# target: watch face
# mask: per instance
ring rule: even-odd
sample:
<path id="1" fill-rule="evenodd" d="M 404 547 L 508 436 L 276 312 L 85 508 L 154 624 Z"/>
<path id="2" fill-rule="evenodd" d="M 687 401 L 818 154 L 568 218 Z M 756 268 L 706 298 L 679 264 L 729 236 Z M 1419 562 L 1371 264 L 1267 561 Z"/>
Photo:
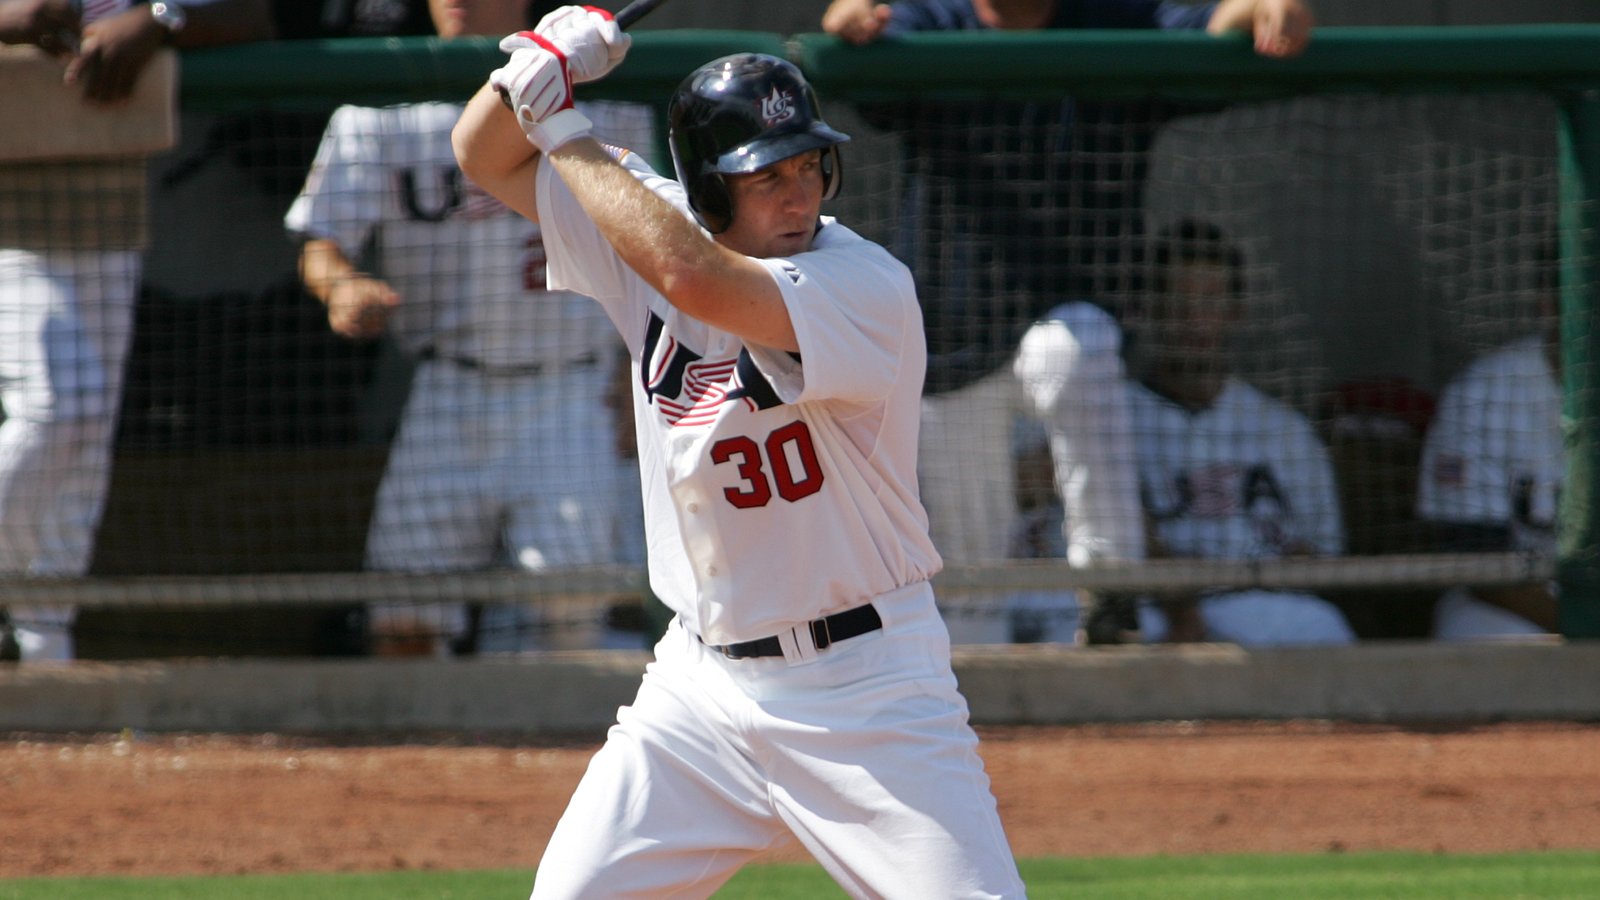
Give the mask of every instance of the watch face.
<path id="1" fill-rule="evenodd" d="M 182 9 L 176 5 L 158 0 L 150 5 L 151 15 L 156 21 L 171 32 L 177 32 L 185 25 L 186 17 Z"/>

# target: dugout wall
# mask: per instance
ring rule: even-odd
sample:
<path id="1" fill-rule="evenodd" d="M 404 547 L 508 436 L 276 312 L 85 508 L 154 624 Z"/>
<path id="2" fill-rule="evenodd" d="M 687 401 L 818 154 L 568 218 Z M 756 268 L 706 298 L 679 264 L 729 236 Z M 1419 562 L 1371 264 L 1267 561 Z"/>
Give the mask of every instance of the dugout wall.
<path id="1" fill-rule="evenodd" d="M 1339 471 L 1344 553 L 1314 560 L 1250 556 L 1069 567 L 1058 559 L 956 554 L 941 581 L 953 621 L 1002 619 L 1077 587 L 1111 593 L 1245 586 L 1320 591 L 1336 597 L 1366 637 L 1420 637 L 1421 612 L 1443 588 L 1561 579 L 1563 633 L 1576 639 L 1600 635 L 1600 574 L 1592 498 L 1595 455 L 1592 329 L 1600 30 L 1590 25 L 1476 29 L 1323 29 L 1305 58 L 1285 63 L 1256 59 L 1246 41 L 1149 34 L 929 35 L 859 50 L 818 35 L 642 31 L 626 64 L 589 96 L 658 104 L 693 66 L 730 51 L 758 49 L 794 58 L 819 87 L 829 119 L 857 137 L 848 150 L 845 194 L 829 212 L 909 258 L 907 126 L 993 134 L 977 171 L 1004 174 L 998 202 L 1027 221 L 1015 235 L 1036 239 L 1074 213 L 1066 179 L 1144 180 L 1138 215 L 1152 224 L 1198 215 L 1222 222 L 1244 248 L 1250 326 L 1232 358 L 1240 374 L 1314 425 Z M 11 607 L 77 607 L 83 645 L 101 657 L 364 653 L 359 613 L 369 602 L 546 604 L 562 619 L 591 620 L 643 586 L 637 565 L 418 574 L 360 572 L 366 525 L 413 369 L 389 343 L 350 344 L 328 333 L 322 310 L 298 288 L 283 221 L 333 105 L 465 98 L 502 57 L 488 39 L 287 42 L 191 52 L 182 57 L 183 144 L 150 164 L 153 226 L 107 505 L 89 577 L 66 579 L 9 575 L 0 588 Z M 1414 520 L 1416 459 L 1426 425 L 1413 415 L 1473 359 L 1538 326 L 1533 304 L 1541 239 L 1559 232 L 1566 455 L 1559 558 L 1527 551 L 1445 552 L 1427 542 Z M 1112 297 L 1142 289 L 1129 211 L 1108 208 L 1070 259 L 1035 261 L 1037 279 L 1016 285 L 1010 271 L 958 276 L 1002 310 L 969 308 L 953 331 L 1017 330 L 1041 310 L 1090 290 Z M 1011 113 L 1014 100 L 1036 108 L 1129 102 L 1160 113 L 1099 117 L 1073 173 L 1052 170 L 1050 141 L 1086 135 L 1021 128 Z M 950 219 L 935 236 L 953 248 L 990 225 Z M 1018 433 L 975 435 L 972 454 L 1029 442 Z M 911 125 L 887 112 L 944 105 Z M 1047 497 L 1033 506 L 1046 532 L 1057 527 Z M 1019 258 L 1000 255 L 978 265 L 1003 268 Z M 989 492 L 1020 490 L 998 479 Z M 973 184 L 944 186 L 962 198 Z"/>

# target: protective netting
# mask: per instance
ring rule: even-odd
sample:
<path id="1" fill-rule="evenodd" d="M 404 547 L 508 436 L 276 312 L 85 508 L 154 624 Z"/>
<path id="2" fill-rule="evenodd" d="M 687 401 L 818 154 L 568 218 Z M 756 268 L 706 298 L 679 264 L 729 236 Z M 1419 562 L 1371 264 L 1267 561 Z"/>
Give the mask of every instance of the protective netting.
<path id="1" fill-rule="evenodd" d="M 936 540 L 949 565 L 942 596 L 958 641 L 1073 640 L 1093 609 L 1121 609 L 1129 598 L 1250 590 L 1320 596 L 1362 637 L 1425 635 L 1435 597 L 1455 584 L 1507 585 L 1548 579 L 1559 478 L 1559 388 L 1539 342 L 1555 325 L 1556 107 L 1543 94 L 1317 95 L 1251 103 L 1106 102 L 1065 96 L 1029 102 L 823 99 L 828 120 L 849 133 L 843 196 L 826 209 L 912 266 L 923 299 L 930 352 L 920 477 Z M 7 163 L 0 179 L 0 403 L 0 544 L 14 624 L 66 637 L 76 656 L 482 652 L 646 644 L 658 613 L 642 592 L 645 545 L 622 347 L 598 307 L 581 298 L 544 295 L 537 229 L 462 179 L 448 153 L 455 100 L 331 111 L 282 97 L 269 108 L 185 115 L 182 145 L 148 163 Z M 668 168 L 649 107 L 616 103 L 594 113 L 605 135 Z"/>
<path id="2" fill-rule="evenodd" d="M 1226 594 L 1226 587 L 1307 593 L 1332 601 L 1356 633 L 1377 638 L 1428 635 L 1434 598 L 1452 581 L 1499 585 L 1548 579 L 1561 471 L 1556 336 L 1557 133 L 1555 104 L 1541 95 L 1319 96 L 1236 104 L 1006 102 L 866 108 L 872 150 L 853 145 L 850 214 L 916 268 L 930 332 L 930 397 L 924 417 L 923 493 L 948 564 L 979 564 L 1003 557 L 1067 558 L 1098 598 Z M 959 638 L 1000 639 L 1040 633 L 1040 619 L 1076 624 L 1084 596 L 1062 586 L 1060 565 L 1008 575 L 1026 585 L 978 594 L 945 590 Z M 1452 420 L 1432 430 L 1443 402 Z M 1430 469 L 1419 468 L 1431 432 Z"/>

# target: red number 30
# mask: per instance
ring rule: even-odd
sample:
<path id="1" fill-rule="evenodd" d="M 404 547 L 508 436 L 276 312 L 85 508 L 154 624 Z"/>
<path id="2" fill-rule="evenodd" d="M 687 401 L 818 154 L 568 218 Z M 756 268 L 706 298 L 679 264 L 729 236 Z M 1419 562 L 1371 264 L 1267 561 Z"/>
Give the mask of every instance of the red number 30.
<path id="1" fill-rule="evenodd" d="M 770 433 L 760 446 L 751 437 L 741 436 L 723 439 L 711 447 L 711 460 L 718 465 L 736 460 L 738 474 L 745 482 L 745 486 L 725 488 L 724 495 L 733 506 L 741 509 L 763 507 L 771 501 L 774 485 L 779 496 L 791 503 L 820 491 L 824 477 L 808 427 L 804 421 L 797 420 Z M 771 470 L 770 479 L 766 469 L 768 465 Z"/>

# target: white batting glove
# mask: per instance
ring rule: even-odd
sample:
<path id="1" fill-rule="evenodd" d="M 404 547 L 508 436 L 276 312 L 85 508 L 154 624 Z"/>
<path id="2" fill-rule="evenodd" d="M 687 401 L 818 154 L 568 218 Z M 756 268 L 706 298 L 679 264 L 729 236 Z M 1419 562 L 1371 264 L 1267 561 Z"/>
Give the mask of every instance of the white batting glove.
<path id="1" fill-rule="evenodd" d="M 547 39 L 567 55 L 569 70 L 574 83 L 586 83 L 598 80 L 615 68 L 623 59 L 631 45 L 632 37 L 620 29 L 610 12 L 596 7 L 570 5 L 557 8 L 543 17 L 532 32 L 518 32 L 503 39 L 499 46 L 505 53 L 533 45 L 532 37 L 536 35 Z"/>
<path id="2" fill-rule="evenodd" d="M 520 126 L 530 141 L 545 154 L 572 140 L 592 133 L 592 123 L 573 107 L 572 86 L 566 55 L 542 37 L 526 32 L 532 45 L 515 49 L 506 65 L 490 73 L 489 84 L 498 91 L 516 115 Z"/>

